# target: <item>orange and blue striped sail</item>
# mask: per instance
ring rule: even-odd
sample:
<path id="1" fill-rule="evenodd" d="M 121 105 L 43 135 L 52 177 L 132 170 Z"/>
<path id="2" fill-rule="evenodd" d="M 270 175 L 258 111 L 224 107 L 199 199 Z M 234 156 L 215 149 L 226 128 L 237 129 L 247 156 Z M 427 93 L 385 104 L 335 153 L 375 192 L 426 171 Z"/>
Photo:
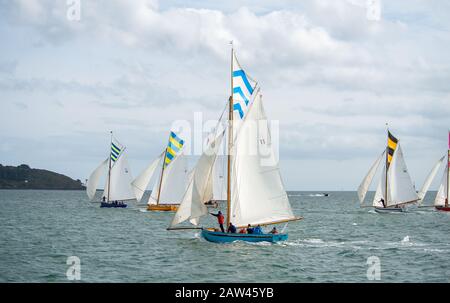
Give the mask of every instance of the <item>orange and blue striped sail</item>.
<path id="1" fill-rule="evenodd" d="M 168 146 L 167 147 L 164 162 L 164 166 L 167 167 L 172 161 L 180 152 L 181 151 L 184 144 L 184 140 L 182 139 L 173 132 L 171 131 L 169 138 Z"/>

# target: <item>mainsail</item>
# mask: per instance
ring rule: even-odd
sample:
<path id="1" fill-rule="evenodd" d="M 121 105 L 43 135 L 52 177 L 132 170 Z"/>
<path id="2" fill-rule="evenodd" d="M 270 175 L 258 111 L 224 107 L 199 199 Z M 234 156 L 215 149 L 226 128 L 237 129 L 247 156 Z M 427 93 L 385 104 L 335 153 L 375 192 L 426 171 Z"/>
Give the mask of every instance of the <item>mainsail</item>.
<path id="1" fill-rule="evenodd" d="M 270 132 L 267 123 L 267 118 L 263 107 L 260 93 L 258 92 L 236 136 L 233 153 L 233 161 L 231 213 L 230 222 L 237 226 L 247 226 L 247 224 L 255 225 L 289 221 L 297 219 L 293 213 L 280 174 L 277 161 L 274 161 L 275 157 L 271 143 Z"/>
<path id="2" fill-rule="evenodd" d="M 388 170 L 388 196 L 386 200 L 386 206 L 395 206 L 401 204 L 409 203 L 418 201 L 419 198 L 415 190 L 410 176 L 407 169 L 400 143 L 398 143 L 397 149 L 394 154 L 392 161 Z"/>
<path id="3" fill-rule="evenodd" d="M 153 188 L 147 204 L 157 204 L 158 196 L 159 192 L 159 204 L 178 204 L 181 200 L 186 189 L 186 185 L 188 180 L 188 174 L 187 161 L 186 157 L 182 152 L 177 156 L 171 160 L 170 164 L 165 167 L 162 182 L 159 174 L 158 179 Z M 158 167 L 161 168 L 162 162 L 161 160 Z M 161 181 L 161 187 L 159 191 L 160 183 Z"/>
<path id="4" fill-rule="evenodd" d="M 108 166 L 108 164 L 109 158 L 105 160 L 93 171 L 88 180 L 86 187 L 87 194 L 91 202 L 93 200 L 96 192 L 99 181 L 103 173 L 104 174 L 105 173 Z"/>
<path id="5" fill-rule="evenodd" d="M 418 195 L 420 200 L 422 202 L 425 196 L 435 177 L 437 173 L 445 158 L 445 156 L 442 157 L 442 158 L 438 160 L 438 161 L 434 166 L 432 170 L 431 170 L 424 183 L 421 190 Z"/>
<path id="6" fill-rule="evenodd" d="M 117 158 L 115 162 L 110 171 L 109 182 L 106 180 L 105 188 L 102 196 L 106 198 L 108 202 L 109 201 L 118 201 L 131 200 L 136 199 L 135 195 L 131 186 L 132 177 L 129 165 L 126 156 L 124 149 Z"/>

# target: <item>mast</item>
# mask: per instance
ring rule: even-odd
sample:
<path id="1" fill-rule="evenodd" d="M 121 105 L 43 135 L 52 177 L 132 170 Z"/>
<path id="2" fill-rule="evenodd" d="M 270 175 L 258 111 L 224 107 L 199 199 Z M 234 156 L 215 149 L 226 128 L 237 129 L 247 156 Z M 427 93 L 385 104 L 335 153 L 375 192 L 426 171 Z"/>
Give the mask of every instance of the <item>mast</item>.
<path id="1" fill-rule="evenodd" d="M 228 161 L 227 170 L 227 209 L 226 228 L 228 228 L 230 221 L 231 199 L 231 153 L 233 142 L 233 104 L 233 51 L 234 53 L 233 46 L 233 41 L 231 41 L 231 83 L 231 93 L 229 99 L 229 115 L 228 148 L 228 152 L 227 163 Z"/>
<path id="2" fill-rule="evenodd" d="M 388 170 L 389 162 L 388 158 L 389 152 L 389 132 L 388 123 L 386 123 L 387 129 L 387 136 L 386 155 L 386 161 L 385 168 L 386 166 L 385 173 L 385 199 L 383 204 L 384 208 L 386 208 L 388 204 L 387 202 L 388 196 Z"/>
<path id="3" fill-rule="evenodd" d="M 159 205 L 160 197 L 161 190 L 163 177 L 165 168 L 165 160 L 167 156 L 167 146 L 164 152 L 164 155 L 162 165 L 162 169 L 159 184 L 157 199 L 157 205 Z"/>
<path id="4" fill-rule="evenodd" d="M 449 201 L 450 194 L 449 196 L 450 189 L 449 187 L 450 175 L 449 168 L 450 170 L 450 130 L 448 133 L 448 137 L 449 141 L 448 144 L 449 144 L 448 148 L 447 161 L 447 196 L 445 202 L 445 207 L 448 207 Z"/>
<path id="5" fill-rule="evenodd" d="M 111 150 L 109 152 L 109 162 L 108 179 L 108 186 L 107 201 L 109 204 L 110 194 L 110 186 L 111 170 Z M 111 136 L 110 145 L 110 149 L 111 149 L 112 143 L 113 132 L 111 131 L 110 130 Z"/>

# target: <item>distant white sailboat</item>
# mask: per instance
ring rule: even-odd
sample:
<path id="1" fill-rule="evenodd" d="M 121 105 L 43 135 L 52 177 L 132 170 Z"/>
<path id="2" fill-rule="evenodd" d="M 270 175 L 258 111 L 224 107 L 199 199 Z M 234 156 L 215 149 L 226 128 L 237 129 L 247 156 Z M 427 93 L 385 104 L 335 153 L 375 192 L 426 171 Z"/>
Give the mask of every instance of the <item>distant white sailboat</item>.
<path id="1" fill-rule="evenodd" d="M 399 141 L 388 130 L 388 143 L 385 151 L 380 155 L 372 166 L 360 185 L 358 189 L 358 196 L 361 204 L 363 204 L 368 190 L 379 167 L 384 159 L 384 164 L 383 169 L 372 204 L 376 211 L 380 213 L 389 212 L 401 212 L 405 210 L 404 206 L 419 201 L 419 197 L 415 190 L 407 168 Z"/>
<path id="2" fill-rule="evenodd" d="M 446 211 L 446 212 L 450 211 L 449 202 L 449 191 L 448 191 L 450 179 L 449 173 L 450 159 L 450 131 L 448 137 L 449 142 L 448 143 L 447 157 L 443 155 L 435 165 L 429 174 L 419 194 L 421 204 L 431 184 L 444 160 L 447 159 L 447 161 L 436 197 L 433 205 L 437 210 L 442 211 Z"/>
<path id="3" fill-rule="evenodd" d="M 160 172 L 153 186 L 151 193 L 147 202 L 148 205 L 147 210 L 154 211 L 176 211 L 181 200 L 185 192 L 188 181 L 188 173 L 187 160 L 183 150 L 184 141 L 177 136 L 174 132 L 171 132 L 168 145 L 164 152 L 147 167 L 132 183 L 132 185 L 136 193 L 136 197 L 140 202 L 152 178 L 157 171 Z"/>
<path id="4" fill-rule="evenodd" d="M 111 131 L 111 152 L 108 158 L 106 159 L 93 171 L 88 180 L 86 188 L 87 194 L 90 200 L 93 202 L 100 178 L 104 175 L 105 171 L 107 171 L 107 176 L 101 200 L 101 207 L 124 207 L 128 206 L 122 201 L 132 200 L 136 199 L 135 195 L 131 187 L 132 174 L 126 156 L 126 147 L 119 143 L 113 136 Z"/>
<path id="5" fill-rule="evenodd" d="M 250 84 L 249 78 L 240 66 L 232 49 L 231 67 L 232 75 L 231 87 L 232 91 L 228 105 L 228 147 L 226 180 L 227 184 L 226 198 L 227 202 L 226 225 L 231 227 L 230 223 L 239 228 L 250 226 L 278 224 L 302 219 L 293 214 L 281 177 L 277 164 L 265 164 L 264 160 L 275 158 L 271 143 L 271 136 L 267 121 L 260 91 Z M 200 218 L 208 214 L 208 210 L 204 203 L 212 194 L 214 166 L 225 131 L 218 131 L 214 140 L 210 140 L 207 148 L 200 158 L 194 169 L 192 177 L 185 195 L 168 229 L 170 230 L 191 228 L 193 227 L 176 227 L 181 223 L 188 220 L 194 225 L 198 225 Z M 231 233 L 222 232 L 209 228 L 200 228 L 202 237 L 209 241 L 221 243 L 239 240 L 253 242 L 267 241 L 272 242 L 287 240 L 287 233 L 271 233 L 263 234 Z M 263 156 L 259 151 L 263 148 L 271 153 Z"/>

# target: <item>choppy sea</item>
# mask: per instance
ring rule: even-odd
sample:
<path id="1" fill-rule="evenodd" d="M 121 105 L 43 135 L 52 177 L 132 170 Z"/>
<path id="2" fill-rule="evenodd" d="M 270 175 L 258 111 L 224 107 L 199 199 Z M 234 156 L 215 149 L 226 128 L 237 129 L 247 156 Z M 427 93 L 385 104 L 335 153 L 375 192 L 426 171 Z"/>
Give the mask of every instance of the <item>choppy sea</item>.
<path id="1" fill-rule="evenodd" d="M 240 242 L 229 244 L 218 244 L 210 243 L 201 238 L 198 231 L 166 231 L 173 214 L 160 212 L 144 212 L 145 206 L 132 203 L 125 209 L 100 209 L 98 203 L 89 203 L 85 191 L 0 190 L 0 282 L 68 282 L 66 274 L 71 264 L 67 264 L 68 257 L 74 256 L 80 259 L 80 279 L 85 282 L 366 282 L 376 278 L 383 282 L 450 282 L 450 214 L 436 211 L 432 208 L 411 208 L 407 213 L 393 214 L 377 214 L 370 208 L 359 208 L 356 192 L 329 192 L 329 196 L 325 197 L 315 192 L 289 192 L 289 198 L 295 214 L 305 218 L 301 221 L 288 223 L 289 240 L 274 244 L 265 243 L 255 244 Z M 206 226 L 213 226 L 215 218 L 211 216 L 202 222 Z M 424 204 L 430 204 L 436 192 L 429 192 Z"/>

